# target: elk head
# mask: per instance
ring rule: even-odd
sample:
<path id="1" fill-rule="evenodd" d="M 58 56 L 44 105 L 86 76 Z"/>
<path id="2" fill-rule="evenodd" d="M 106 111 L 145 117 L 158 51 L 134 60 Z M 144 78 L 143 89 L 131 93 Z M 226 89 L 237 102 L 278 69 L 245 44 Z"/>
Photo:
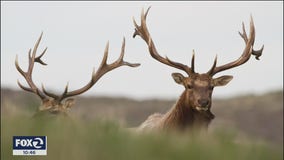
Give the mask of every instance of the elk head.
<path id="1" fill-rule="evenodd" d="M 93 70 L 92 74 L 91 79 L 86 85 L 81 88 L 72 91 L 68 91 L 68 83 L 66 86 L 64 92 L 60 95 L 55 94 L 50 92 L 46 90 L 42 84 L 42 89 L 39 89 L 33 81 L 32 76 L 33 69 L 35 62 L 44 65 L 48 65 L 41 60 L 42 56 L 46 53 L 47 48 L 46 47 L 40 55 L 36 57 L 36 53 L 43 34 L 42 32 L 34 47 L 32 51 L 30 48 L 28 55 L 29 61 L 28 69 L 25 73 L 20 67 L 18 63 L 18 56 L 16 56 L 15 65 L 20 74 L 25 78 L 27 83 L 29 87 L 23 86 L 18 80 L 17 82 L 20 88 L 26 91 L 33 93 L 39 97 L 42 101 L 40 108 L 39 106 L 39 111 L 47 111 L 54 114 L 61 113 L 65 113 L 67 109 L 71 107 L 74 103 L 74 99 L 69 97 L 72 97 L 83 93 L 90 89 L 104 74 L 108 72 L 121 66 L 125 66 L 136 67 L 141 64 L 135 63 L 131 63 L 123 61 L 125 46 L 125 39 L 123 39 L 120 56 L 116 61 L 110 64 L 107 64 L 107 60 L 108 54 L 109 43 L 106 45 L 103 58 L 101 63 L 97 71 Z"/>
<path id="2" fill-rule="evenodd" d="M 183 98 L 185 106 L 197 111 L 198 112 L 210 111 L 211 103 L 211 98 L 214 87 L 220 86 L 224 86 L 232 80 L 233 76 L 226 75 L 216 78 L 212 78 L 216 73 L 236 67 L 241 65 L 248 61 L 252 54 L 254 55 L 258 61 L 262 53 L 264 46 L 259 50 L 254 50 L 253 47 L 255 39 L 255 29 L 252 17 L 251 16 L 250 23 L 250 33 L 248 38 L 246 33 L 244 23 L 242 25 L 243 33 L 238 32 L 243 39 L 245 43 L 245 47 L 242 54 L 238 59 L 234 61 L 220 66 L 216 66 L 217 62 L 217 55 L 214 61 L 213 65 L 209 71 L 205 73 L 200 74 L 195 72 L 194 63 L 194 50 L 191 61 L 191 67 L 171 60 L 167 57 L 162 57 L 158 52 L 148 30 L 146 23 L 146 18 L 149 11 L 150 7 L 149 7 L 146 12 L 142 9 L 141 18 L 141 25 L 139 26 L 134 19 L 135 31 L 133 37 L 137 35 L 141 37 L 146 43 L 150 54 L 153 58 L 162 63 L 180 70 L 184 71 L 186 73 L 186 77 L 180 73 L 173 73 L 172 76 L 175 82 L 179 84 L 184 86 L 185 90 L 183 95 L 186 95 Z"/>

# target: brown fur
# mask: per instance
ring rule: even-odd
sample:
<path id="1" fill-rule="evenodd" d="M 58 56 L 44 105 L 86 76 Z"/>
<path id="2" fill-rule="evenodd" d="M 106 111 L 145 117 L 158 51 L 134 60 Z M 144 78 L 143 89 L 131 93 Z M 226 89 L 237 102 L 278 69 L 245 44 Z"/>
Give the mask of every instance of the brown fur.
<path id="1" fill-rule="evenodd" d="M 185 90 L 182 94 L 177 102 L 170 111 L 163 115 L 157 114 L 150 116 L 139 128 L 139 130 L 154 129 L 165 129 L 176 128 L 180 129 L 191 128 L 207 128 L 209 124 L 214 117 L 210 110 L 211 108 L 211 103 L 213 88 L 217 86 L 224 86 L 232 80 L 233 76 L 225 75 L 217 78 L 213 78 L 214 75 L 222 71 L 230 69 L 241 65 L 247 62 L 253 54 L 258 60 L 262 53 L 264 46 L 259 50 L 254 50 L 253 47 L 255 39 L 255 29 L 252 17 L 251 16 L 250 29 L 250 33 L 248 37 L 243 23 L 243 33 L 239 32 L 240 36 L 244 39 L 246 45 L 242 54 L 238 59 L 223 65 L 217 67 L 217 55 L 212 66 L 208 72 L 201 74 L 195 72 L 194 68 L 195 55 L 194 50 L 192 57 L 190 66 L 173 61 L 166 57 L 161 56 L 157 50 L 147 27 L 146 20 L 150 7 L 149 7 L 145 13 L 142 9 L 141 16 L 141 25 L 139 26 L 134 19 L 135 33 L 134 31 L 133 37 L 140 36 L 147 44 L 150 55 L 159 62 L 177 69 L 184 71 L 188 77 L 184 77 L 181 73 L 173 73 L 172 76 L 176 83 L 184 86 Z"/>
<path id="2" fill-rule="evenodd" d="M 146 121 L 141 124 L 138 129 L 138 131 L 152 130 L 169 129 L 176 129 L 197 128 L 207 128 L 212 119 L 214 119 L 214 115 L 212 114 L 210 110 L 200 112 L 193 109 L 193 108 L 190 104 L 187 99 L 189 92 L 185 90 L 182 94 L 179 99 L 176 103 L 168 112 L 164 114 L 160 114 L 156 113 L 152 115 L 149 116 Z"/>

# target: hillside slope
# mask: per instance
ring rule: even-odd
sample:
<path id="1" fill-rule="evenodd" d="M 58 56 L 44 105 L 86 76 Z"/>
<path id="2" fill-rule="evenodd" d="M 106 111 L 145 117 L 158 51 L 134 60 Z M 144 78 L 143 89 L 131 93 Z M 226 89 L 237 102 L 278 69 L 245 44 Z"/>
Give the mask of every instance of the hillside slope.
<path id="1" fill-rule="evenodd" d="M 246 95 L 235 97 L 228 99 L 221 99 L 213 100 L 213 104 L 212 111 L 216 117 L 210 126 L 210 129 L 222 128 L 233 129 L 237 130 L 241 134 L 249 135 L 249 137 L 260 138 L 283 147 L 283 90 L 268 93 L 261 95 Z M 69 112 L 70 115 L 78 118 L 91 121 L 98 118 L 105 119 L 112 119 L 127 127 L 135 127 L 142 123 L 149 115 L 156 112 L 165 113 L 175 102 L 175 100 L 146 100 L 140 101 L 124 98 L 96 97 L 77 97 L 75 106 Z M 1 88 L 1 114 L 10 115 L 14 115 L 20 112 L 21 113 L 32 115 L 36 111 L 37 107 L 40 103 L 39 99 L 33 95 L 22 91 L 16 91 Z"/>

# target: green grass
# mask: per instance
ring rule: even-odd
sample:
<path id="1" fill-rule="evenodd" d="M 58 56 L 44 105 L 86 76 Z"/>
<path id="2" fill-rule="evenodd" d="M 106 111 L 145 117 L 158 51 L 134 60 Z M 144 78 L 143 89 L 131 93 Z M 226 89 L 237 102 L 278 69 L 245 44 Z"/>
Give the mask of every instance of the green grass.
<path id="1" fill-rule="evenodd" d="M 235 143 L 236 134 L 232 132 L 217 131 L 200 135 L 197 133 L 192 134 L 186 133 L 163 133 L 141 134 L 133 133 L 119 126 L 112 122 L 100 121 L 95 121 L 91 122 L 68 117 L 51 117 L 43 119 L 36 119 L 24 117 L 8 117 L 2 116 L 1 135 L 1 160 L 33 160 L 38 159 L 43 160 L 47 159 L 52 160 L 141 160 L 177 160 L 181 159 L 200 160 L 279 160 L 283 159 L 283 152 L 275 147 L 272 148 L 264 143 L 259 143 L 252 141 L 244 143 Z M 48 144 L 48 156 L 12 156 L 12 137 L 16 135 L 42 135 L 47 136 Z"/>

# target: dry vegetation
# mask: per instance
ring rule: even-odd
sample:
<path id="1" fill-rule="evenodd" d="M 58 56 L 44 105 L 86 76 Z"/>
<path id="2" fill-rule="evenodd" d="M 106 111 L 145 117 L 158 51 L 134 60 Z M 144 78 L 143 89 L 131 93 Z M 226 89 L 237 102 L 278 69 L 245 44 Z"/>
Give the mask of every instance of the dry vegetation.
<path id="1" fill-rule="evenodd" d="M 114 160 L 118 159 L 129 160 L 161 159 L 165 160 L 180 159 L 205 159 L 218 160 L 222 159 L 239 160 L 239 159 L 246 160 L 279 160 L 283 159 L 283 91 L 277 91 L 258 96 L 250 95 L 243 96 L 222 100 L 214 100 L 213 108 L 213 112 L 216 116 L 210 128 L 210 132 L 205 134 L 195 134 L 195 132 L 173 133 L 134 134 L 124 128 L 138 126 L 149 115 L 155 112 L 165 112 L 172 106 L 175 101 L 171 100 L 149 100 L 139 101 L 123 98 L 91 97 L 78 97 L 76 105 L 70 111 L 68 117 L 60 116 L 40 118 L 31 118 L 35 112 L 40 102 L 34 95 L 21 91 L 15 91 L 7 89 L 1 89 L 1 159 L 29 159 L 34 160 L 41 159 L 71 160 L 83 159 Z M 12 156 L 12 145 L 11 140 L 13 135 L 44 135 L 48 136 L 48 156 Z M 113 122 L 119 122 L 119 125 Z"/>
<path id="2" fill-rule="evenodd" d="M 234 129 L 241 135 L 246 135 L 258 139 L 262 139 L 270 143 L 278 145 L 283 148 L 283 90 L 271 92 L 263 95 L 245 95 L 228 99 L 214 99 L 213 104 L 212 111 L 216 116 L 213 122 L 210 126 L 210 130 L 221 128 Z M 70 110 L 69 115 L 85 120 L 90 121 L 97 119 L 111 119 L 117 121 L 122 125 L 126 127 L 136 127 L 147 118 L 150 114 L 157 112 L 165 113 L 175 102 L 175 100 L 146 100 L 140 101 L 123 98 L 95 97 L 77 97 L 75 106 Z M 1 89 L 1 114 L 11 115 L 19 113 L 32 116 L 40 102 L 34 95 L 19 91 L 15 91 L 8 89 Z"/>

